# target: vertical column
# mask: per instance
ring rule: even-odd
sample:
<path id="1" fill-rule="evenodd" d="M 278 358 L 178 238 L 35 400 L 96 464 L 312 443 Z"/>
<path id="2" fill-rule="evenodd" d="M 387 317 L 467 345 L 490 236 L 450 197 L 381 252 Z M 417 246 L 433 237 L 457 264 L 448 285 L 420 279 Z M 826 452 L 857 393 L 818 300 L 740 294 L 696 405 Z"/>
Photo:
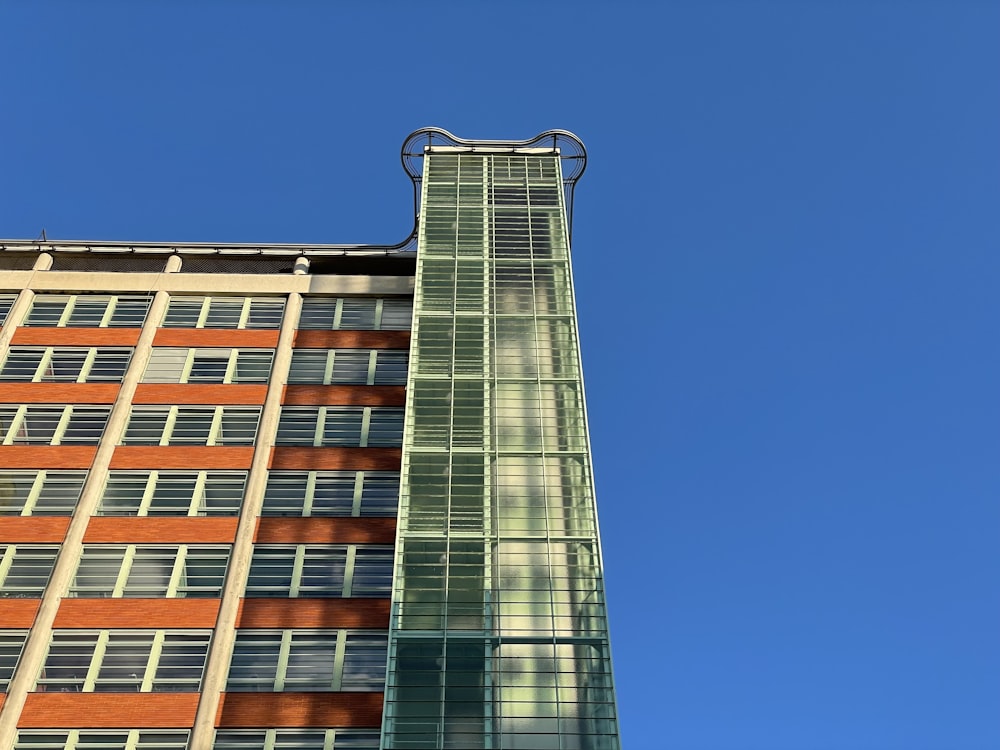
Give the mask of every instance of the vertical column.
<path id="1" fill-rule="evenodd" d="M 168 292 L 157 291 L 151 304 L 140 335 L 111 412 L 59 554 L 17 668 L 9 684 L 7 696 L 0 711 L 0 748 L 13 747 L 18 720 L 28 693 L 38 674 L 51 636 L 54 620 L 61 600 L 68 590 L 81 555 L 85 530 L 98 504 L 114 451 L 126 426 L 134 393 L 150 356 L 155 333 L 169 301 Z M 164 272 L 171 273 L 180 270 L 180 257 L 171 255 L 167 260 Z"/>
<path id="2" fill-rule="evenodd" d="M 390 640 L 390 659 L 382 742 L 384 749 L 504 748 L 522 750 L 617 750 L 618 743 L 588 442 L 586 430 L 561 176 L 557 154 L 484 155 L 434 148 L 425 157 L 420 236 Z"/>
<path id="3" fill-rule="evenodd" d="M 276 349 L 267 394 L 258 429 L 253 460 L 247 481 L 236 538 L 231 553 L 222 600 L 202 685 L 202 693 L 190 742 L 190 748 L 208 748 L 212 746 L 215 724 L 221 693 L 224 689 L 236 636 L 236 625 L 240 602 L 244 591 L 253 552 L 253 541 L 264 498 L 269 462 L 280 416 L 282 393 L 286 384 L 292 356 L 292 344 L 302 307 L 302 294 L 289 293 Z"/>

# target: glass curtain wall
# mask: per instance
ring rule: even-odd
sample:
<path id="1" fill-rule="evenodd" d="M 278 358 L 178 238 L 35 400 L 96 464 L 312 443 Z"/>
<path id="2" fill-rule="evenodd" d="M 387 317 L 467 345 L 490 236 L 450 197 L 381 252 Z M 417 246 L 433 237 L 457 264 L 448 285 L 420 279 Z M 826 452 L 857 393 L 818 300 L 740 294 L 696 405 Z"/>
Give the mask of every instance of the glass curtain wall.
<path id="1" fill-rule="evenodd" d="M 425 155 L 422 204 L 390 643 L 390 654 L 382 744 L 385 750 L 499 749 L 504 750 L 619 750 L 577 337 L 561 170 L 557 153 L 482 153 L 438 147 Z"/>

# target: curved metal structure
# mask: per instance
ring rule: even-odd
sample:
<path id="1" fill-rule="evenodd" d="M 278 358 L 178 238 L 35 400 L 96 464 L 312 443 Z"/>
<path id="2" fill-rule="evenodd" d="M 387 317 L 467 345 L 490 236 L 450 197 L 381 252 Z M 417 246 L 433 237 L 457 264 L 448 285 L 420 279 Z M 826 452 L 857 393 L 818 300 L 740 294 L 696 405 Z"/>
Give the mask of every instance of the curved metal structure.
<path id="1" fill-rule="evenodd" d="M 422 159 L 427 150 L 437 147 L 447 147 L 484 153 L 508 153 L 529 149 L 539 153 L 556 152 L 563 162 L 565 171 L 563 176 L 570 233 L 572 229 L 573 195 L 576 183 L 585 171 L 587 158 L 585 146 L 579 138 L 569 131 L 557 129 L 545 131 L 530 139 L 515 141 L 461 139 L 443 128 L 427 127 L 413 131 L 404 141 L 401 150 L 401 164 L 413 183 L 414 195 L 414 227 L 402 242 L 389 245 L 379 244 L 217 243 L 195 242 L 149 242 L 25 239 L 0 239 L 0 251 L 50 251 L 119 254 L 152 254 L 161 253 L 212 254 L 262 256 L 332 256 L 352 254 L 382 255 L 416 251 L 419 222 L 419 208 L 422 173 Z"/>

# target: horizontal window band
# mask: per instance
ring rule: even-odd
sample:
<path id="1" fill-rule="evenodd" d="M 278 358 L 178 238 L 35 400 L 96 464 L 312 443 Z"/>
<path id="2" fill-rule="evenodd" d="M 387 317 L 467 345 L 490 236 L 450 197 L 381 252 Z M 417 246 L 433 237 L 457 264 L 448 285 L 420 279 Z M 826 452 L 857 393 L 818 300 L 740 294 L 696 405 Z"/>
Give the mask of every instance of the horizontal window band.
<path id="1" fill-rule="evenodd" d="M 110 599 L 65 598 L 61 601 L 54 623 L 54 627 L 67 629 L 80 628 L 198 628 L 203 629 L 215 627 L 221 599 L 124 598 Z"/>
<path id="2" fill-rule="evenodd" d="M 253 459 L 254 447 L 232 446 L 118 446 L 113 454 L 110 469 L 249 469 Z M 10 449 L 0 446 L 0 465 L 3 465 L 3 451 Z"/>
<path id="3" fill-rule="evenodd" d="M 263 404 L 266 398 L 267 386 L 251 384 L 159 384 L 147 383 L 138 385 L 132 403 L 137 404 L 149 404 L 172 405 L 177 404 L 232 405 L 256 405 Z"/>
<path id="4" fill-rule="evenodd" d="M 145 543 L 162 544 L 166 543 L 189 544 L 231 543 L 235 538 L 239 518 L 232 517 L 123 517 L 95 516 L 90 519 L 84 537 L 84 543 Z"/>
<path id="5" fill-rule="evenodd" d="M 68 346 L 80 347 L 99 346 L 136 346 L 142 329 L 134 328 L 70 328 L 20 327 L 15 331 L 11 345 Z"/>

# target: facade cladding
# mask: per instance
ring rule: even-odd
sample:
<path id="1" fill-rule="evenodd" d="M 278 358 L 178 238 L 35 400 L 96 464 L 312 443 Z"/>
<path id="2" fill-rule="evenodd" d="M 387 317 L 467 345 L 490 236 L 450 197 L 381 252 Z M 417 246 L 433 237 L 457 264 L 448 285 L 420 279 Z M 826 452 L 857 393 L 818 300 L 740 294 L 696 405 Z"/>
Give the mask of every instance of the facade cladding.
<path id="1" fill-rule="evenodd" d="M 585 164 L 582 144 L 570 134 L 553 130 L 527 142 L 470 142 L 427 128 L 407 138 L 402 159 L 416 186 L 417 230 L 400 246 L 231 246 L 0 241 L 0 614 L 0 747 L 22 750 L 619 750 L 569 254 L 570 194 Z"/>

